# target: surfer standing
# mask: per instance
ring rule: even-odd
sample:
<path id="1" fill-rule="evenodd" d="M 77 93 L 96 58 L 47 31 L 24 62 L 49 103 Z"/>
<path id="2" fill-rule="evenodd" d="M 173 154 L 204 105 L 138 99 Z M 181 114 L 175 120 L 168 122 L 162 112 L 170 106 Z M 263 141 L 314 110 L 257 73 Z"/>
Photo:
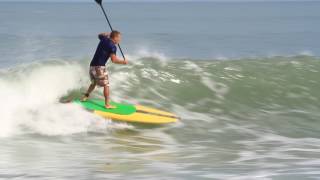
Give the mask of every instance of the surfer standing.
<path id="1" fill-rule="evenodd" d="M 102 33 L 98 35 L 100 41 L 97 48 L 93 58 L 90 64 L 90 69 L 89 73 L 90 75 L 91 83 L 87 91 L 81 99 L 82 101 L 86 101 L 89 97 L 92 91 L 95 89 L 96 85 L 101 86 L 99 87 L 104 87 L 104 91 L 103 91 L 105 98 L 105 107 L 108 109 L 114 108 L 116 107 L 110 105 L 109 90 L 109 83 L 108 74 L 105 66 L 109 58 L 110 58 L 113 63 L 118 64 L 126 64 L 129 62 L 125 59 L 123 60 L 118 58 L 116 55 L 117 48 L 116 45 L 120 43 L 121 39 L 121 33 L 115 30 L 110 33 Z"/>

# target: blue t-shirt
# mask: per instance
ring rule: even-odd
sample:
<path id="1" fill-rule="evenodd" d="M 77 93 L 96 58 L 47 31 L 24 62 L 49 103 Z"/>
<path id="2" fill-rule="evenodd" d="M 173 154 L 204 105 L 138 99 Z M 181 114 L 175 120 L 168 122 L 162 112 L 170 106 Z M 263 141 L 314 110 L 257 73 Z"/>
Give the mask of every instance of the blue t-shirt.
<path id="1" fill-rule="evenodd" d="M 115 44 L 114 44 L 112 40 L 111 40 L 107 37 L 100 35 L 99 36 L 100 41 L 99 43 L 93 58 L 90 64 L 90 66 L 105 66 L 105 65 L 109 58 L 111 54 L 116 54 L 117 48 Z"/>

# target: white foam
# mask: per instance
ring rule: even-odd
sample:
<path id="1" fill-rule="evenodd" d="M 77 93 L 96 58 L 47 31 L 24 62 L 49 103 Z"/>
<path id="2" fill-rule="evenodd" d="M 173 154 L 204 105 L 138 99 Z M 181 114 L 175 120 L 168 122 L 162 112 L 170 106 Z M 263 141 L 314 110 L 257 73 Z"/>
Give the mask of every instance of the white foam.
<path id="1" fill-rule="evenodd" d="M 141 59 L 141 58 L 150 57 L 158 59 L 163 61 L 167 61 L 169 58 L 162 53 L 157 51 L 152 51 L 148 49 L 145 48 L 143 49 L 138 50 L 136 57 L 136 58 Z"/>
<path id="2" fill-rule="evenodd" d="M 73 104 L 63 104 L 59 103 L 59 98 L 64 95 L 69 91 L 74 89 L 78 89 L 82 86 L 81 79 L 86 72 L 79 64 L 73 63 L 59 63 L 53 64 L 35 64 L 24 67 L 18 67 L 13 70 L 8 70 L 5 76 L 0 77 L 0 97 L 2 101 L 2 106 L 0 109 L 1 118 L 0 123 L 0 137 L 4 137 L 26 132 L 38 133 L 46 135 L 63 135 L 81 132 L 85 132 L 94 120 L 98 120 L 99 118 L 85 111 L 79 107 Z"/>
<path id="3" fill-rule="evenodd" d="M 137 50 L 135 54 L 128 54 L 126 55 L 129 60 L 129 64 L 140 65 L 141 65 L 141 59 L 148 58 L 148 61 L 153 61 L 159 63 L 159 65 L 163 67 L 167 65 L 168 61 L 170 58 L 164 54 L 158 51 L 150 50 L 146 48 L 142 48 L 138 50 Z"/>

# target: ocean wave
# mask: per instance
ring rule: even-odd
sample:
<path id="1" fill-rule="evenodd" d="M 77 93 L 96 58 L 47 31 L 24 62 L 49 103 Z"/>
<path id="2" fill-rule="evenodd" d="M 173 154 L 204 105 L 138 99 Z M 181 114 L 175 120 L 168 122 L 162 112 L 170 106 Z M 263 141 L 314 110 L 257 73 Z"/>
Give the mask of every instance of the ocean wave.
<path id="1" fill-rule="evenodd" d="M 144 53 L 134 56 L 129 56 L 131 60 L 129 66 L 120 66 L 108 65 L 111 87 L 111 96 L 114 101 L 123 101 L 129 103 L 147 105 L 164 109 L 169 111 L 173 110 L 187 121 L 196 119 L 207 121 L 213 121 L 212 116 L 244 116 L 250 112 L 284 111 L 295 109 L 305 111 L 312 111 L 319 106 L 319 92 L 318 73 L 320 69 L 320 60 L 316 57 L 303 55 L 303 56 L 286 57 L 282 56 L 224 61 L 215 60 L 177 60 L 153 53 Z M 48 135 L 59 135 L 86 132 L 90 126 L 101 119 L 71 104 L 62 104 L 58 101 L 65 96 L 78 96 L 85 91 L 89 84 L 88 71 L 88 60 L 74 61 L 60 60 L 58 61 L 45 61 L 22 65 L 0 71 L 0 97 L 5 104 L 0 110 L 2 117 L 0 123 L 1 130 L 0 136 L 8 136 L 21 133 L 32 132 Z M 95 90 L 93 97 L 103 98 L 101 90 Z"/>

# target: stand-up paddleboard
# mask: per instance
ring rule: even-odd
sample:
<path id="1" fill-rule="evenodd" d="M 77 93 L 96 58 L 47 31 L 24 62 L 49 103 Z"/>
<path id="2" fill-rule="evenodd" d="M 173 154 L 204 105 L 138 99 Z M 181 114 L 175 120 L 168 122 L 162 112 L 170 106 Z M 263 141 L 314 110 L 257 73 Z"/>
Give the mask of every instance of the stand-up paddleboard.
<path id="1" fill-rule="evenodd" d="M 171 113 L 143 106 L 138 105 L 134 105 L 124 104 L 112 102 L 110 104 L 117 107 L 114 109 L 106 109 L 104 100 L 98 99 L 90 99 L 83 102 L 78 99 L 73 101 L 78 104 L 79 104 L 85 108 L 86 109 L 92 111 L 96 114 L 109 119 L 120 121 L 139 123 L 156 124 L 163 124 L 176 122 L 179 118 L 177 116 Z"/>

